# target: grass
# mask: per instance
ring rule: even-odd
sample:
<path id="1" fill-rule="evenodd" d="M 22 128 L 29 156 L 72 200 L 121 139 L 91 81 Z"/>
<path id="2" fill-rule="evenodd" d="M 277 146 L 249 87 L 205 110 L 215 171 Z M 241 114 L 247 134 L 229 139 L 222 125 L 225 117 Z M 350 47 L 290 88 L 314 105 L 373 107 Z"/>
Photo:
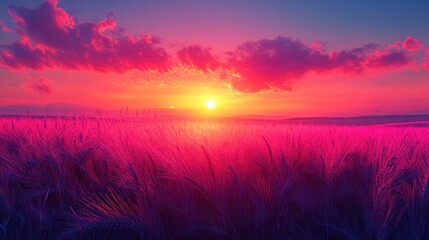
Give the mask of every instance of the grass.
<path id="1" fill-rule="evenodd" d="M 83 118 L 58 119 L 0 118 L 0 239 L 425 239 L 429 238 L 429 128 L 374 126 L 332 126 L 290 125 L 274 121 L 176 121 L 92 119 Z"/>

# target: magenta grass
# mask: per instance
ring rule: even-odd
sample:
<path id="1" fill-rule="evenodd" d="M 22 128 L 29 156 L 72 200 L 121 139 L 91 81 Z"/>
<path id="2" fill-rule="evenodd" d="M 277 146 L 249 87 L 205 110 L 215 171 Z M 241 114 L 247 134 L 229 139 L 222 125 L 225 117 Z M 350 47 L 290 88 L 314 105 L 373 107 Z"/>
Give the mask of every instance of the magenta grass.
<path id="1" fill-rule="evenodd" d="M 275 121 L 161 121 L 147 120 L 141 121 L 102 119 L 49 119 L 5 118 L 0 120 L 0 239 L 246 239 L 423 239 L 429 237 L 429 128 L 374 126 L 330 126 L 290 125 Z"/>

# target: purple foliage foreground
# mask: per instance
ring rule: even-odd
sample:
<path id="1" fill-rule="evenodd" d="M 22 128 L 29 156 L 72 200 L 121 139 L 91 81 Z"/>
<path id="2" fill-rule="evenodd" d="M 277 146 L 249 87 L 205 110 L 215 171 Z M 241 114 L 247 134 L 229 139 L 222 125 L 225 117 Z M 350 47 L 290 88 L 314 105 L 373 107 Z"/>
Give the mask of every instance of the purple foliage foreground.
<path id="1" fill-rule="evenodd" d="M 288 125 L 273 121 L 259 122 L 215 121 L 134 121 L 75 119 L 9 119 L 0 119 L 0 239 L 429 239 L 429 128 L 366 126 L 358 127 L 338 126 Z"/>

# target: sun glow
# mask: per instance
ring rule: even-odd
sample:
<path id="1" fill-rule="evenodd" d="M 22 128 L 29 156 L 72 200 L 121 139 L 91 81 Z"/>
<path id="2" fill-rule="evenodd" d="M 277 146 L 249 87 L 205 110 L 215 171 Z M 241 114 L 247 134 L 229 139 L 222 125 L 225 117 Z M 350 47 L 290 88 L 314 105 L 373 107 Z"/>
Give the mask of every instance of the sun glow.
<path id="1" fill-rule="evenodd" d="M 209 109 L 214 109 L 216 106 L 216 101 L 214 100 L 210 100 L 206 101 L 206 107 Z"/>

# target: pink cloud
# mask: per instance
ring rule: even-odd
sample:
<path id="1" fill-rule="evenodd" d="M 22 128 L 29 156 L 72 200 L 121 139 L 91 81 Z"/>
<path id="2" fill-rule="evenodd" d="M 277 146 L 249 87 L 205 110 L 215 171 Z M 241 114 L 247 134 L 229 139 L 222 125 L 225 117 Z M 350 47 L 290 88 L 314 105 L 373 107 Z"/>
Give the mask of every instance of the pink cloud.
<path id="1" fill-rule="evenodd" d="M 267 39 L 260 40 L 256 42 L 248 42 L 239 46 L 236 51 L 232 52 L 227 65 L 233 71 L 237 73 L 239 77 L 231 79 L 231 83 L 234 88 L 243 92 L 257 92 L 271 88 L 275 88 L 285 90 L 290 90 L 291 86 L 295 81 L 306 73 L 313 70 L 320 70 L 325 67 L 328 58 L 329 57 L 305 45 L 302 42 L 283 37 L 279 37 L 271 40 Z"/>
<path id="2" fill-rule="evenodd" d="M 41 79 L 33 80 L 29 80 L 22 86 L 25 88 L 36 92 L 43 95 L 48 95 L 53 93 L 51 85 L 50 87 L 50 82 L 49 80 L 44 78 L 39 78 Z"/>
<path id="3" fill-rule="evenodd" d="M 10 7 L 9 13 L 18 25 L 17 31 L 23 39 L 8 45 L 3 45 L 0 60 L 3 65 L 16 69 L 29 68 L 39 70 L 47 68 L 57 68 L 87 70 L 122 73 L 131 70 L 152 70 L 165 71 L 170 65 L 170 57 L 164 49 L 158 46 L 160 42 L 159 38 L 148 35 L 140 37 L 135 37 L 128 35 L 116 29 L 116 21 L 110 17 L 96 23 L 88 22 L 76 23 L 75 19 L 62 9 L 58 7 L 56 0 L 48 0 L 33 9 L 22 7 Z"/>
<path id="4" fill-rule="evenodd" d="M 58 0 L 47 0 L 34 8 L 20 7 L 10 7 L 9 13 L 16 23 L 15 31 L 22 39 L 6 45 L 0 45 L 0 65 L 15 69 L 32 69 L 39 70 L 60 68 L 64 69 L 87 70 L 106 72 L 123 73 L 133 70 L 152 70 L 163 72 L 170 70 L 176 63 L 205 72 L 222 69 L 222 78 L 230 83 L 235 90 L 243 92 L 258 92 L 271 89 L 290 90 L 299 79 L 309 73 L 359 75 L 363 74 L 367 71 L 380 72 L 390 69 L 402 69 L 413 64 L 429 68 L 429 57 L 423 58 L 426 62 L 422 64 L 413 53 L 423 49 L 421 41 L 410 36 L 403 41 L 397 41 L 383 49 L 374 44 L 367 44 L 357 48 L 328 52 L 320 41 L 307 44 L 297 39 L 281 37 L 243 43 L 227 54 L 226 61 L 212 53 L 210 48 L 196 44 L 184 47 L 177 52 L 177 58 L 172 58 L 164 48 L 160 47 L 160 39 L 151 35 L 136 37 L 125 33 L 111 16 L 97 22 L 79 22 L 58 5 Z"/>
<path id="5" fill-rule="evenodd" d="M 425 52 L 426 52 L 426 56 L 424 57 L 423 68 L 428 69 L 429 69 L 429 49 L 426 49 Z"/>
<path id="6" fill-rule="evenodd" d="M 4 65 L 16 69 L 28 68 L 33 69 L 40 70 L 45 68 L 51 66 L 51 60 L 50 53 L 47 53 L 44 49 L 36 47 L 28 42 L 24 41 L 17 41 L 3 48 L 0 53 L 0 62 Z"/>
<path id="7" fill-rule="evenodd" d="M 364 63 L 366 59 L 369 54 L 377 49 L 377 45 L 373 44 L 366 44 L 361 47 L 357 48 L 328 53 L 329 57 L 327 63 L 326 62 L 327 67 L 321 70 L 330 72 L 334 70 L 346 74 L 359 74 L 365 71 L 365 67 L 366 67 Z"/>
<path id="8" fill-rule="evenodd" d="M 3 19 L 0 19 L 0 27 L 3 32 L 14 32 L 5 24 Z"/>
<path id="9" fill-rule="evenodd" d="M 195 45 L 188 46 L 181 49 L 177 52 L 177 55 L 179 63 L 185 66 L 197 69 L 206 72 L 209 70 L 214 70 L 220 67 L 220 63 L 216 57 L 212 55 L 209 48 L 204 48 L 200 45 L 195 44 Z"/>
<path id="10" fill-rule="evenodd" d="M 372 44 L 368 44 L 358 48 L 336 52 L 326 53 L 320 45 L 311 44 L 307 45 L 301 41 L 283 37 L 279 37 L 274 39 L 265 39 L 254 42 L 248 42 L 241 45 L 231 55 L 227 65 L 230 70 L 239 77 L 230 78 L 232 86 L 237 90 L 244 92 L 257 92 L 271 89 L 290 90 L 293 84 L 306 74 L 312 72 L 322 74 L 330 74 L 336 72 L 355 75 L 360 74 L 370 69 L 379 70 L 391 68 L 401 68 L 406 66 L 411 63 L 411 59 L 406 52 L 398 51 L 383 51 L 378 49 L 376 45 Z"/>
<path id="11" fill-rule="evenodd" d="M 382 51 L 378 50 L 367 56 L 367 57 L 365 62 L 367 67 L 375 69 L 380 68 L 392 68 L 396 69 L 401 68 L 410 64 L 411 63 L 411 59 L 410 58 L 406 53 L 398 51 Z"/>
<path id="12" fill-rule="evenodd" d="M 392 44 L 390 42 L 388 45 L 389 48 L 398 49 L 402 48 L 401 47 L 401 42 L 400 41 L 396 41 L 396 42 Z"/>
<path id="13" fill-rule="evenodd" d="M 419 40 L 412 37 L 413 36 L 409 36 L 403 41 L 402 46 L 402 48 L 410 52 L 413 52 L 418 51 L 423 49 L 424 47 L 423 43 Z"/>
<path id="14" fill-rule="evenodd" d="M 320 41 L 313 41 L 315 42 L 311 43 L 309 47 L 317 51 L 322 52 L 324 51 L 324 47 L 325 47 L 323 43 Z"/>

